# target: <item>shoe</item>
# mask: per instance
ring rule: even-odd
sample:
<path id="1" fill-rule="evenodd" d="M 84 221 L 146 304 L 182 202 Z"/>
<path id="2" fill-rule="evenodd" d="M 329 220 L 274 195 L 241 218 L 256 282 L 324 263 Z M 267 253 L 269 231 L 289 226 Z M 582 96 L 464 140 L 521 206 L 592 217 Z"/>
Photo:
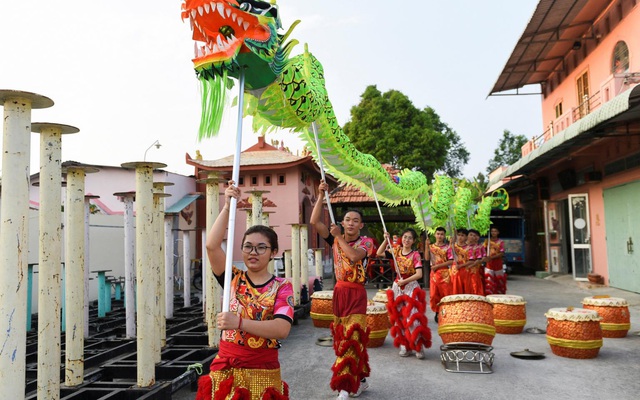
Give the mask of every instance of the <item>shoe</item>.
<path id="1" fill-rule="evenodd" d="M 349 395 L 347 391 L 341 390 L 338 395 L 336 400 L 347 400 L 349 399 Z"/>
<path id="2" fill-rule="evenodd" d="M 420 359 L 424 359 L 425 357 L 424 353 L 421 349 L 420 351 L 417 351 L 415 355 L 416 355 L 416 358 Z"/>
<path id="3" fill-rule="evenodd" d="M 400 347 L 399 356 L 404 357 L 410 356 L 405 346 L 401 345 Z"/>
<path id="4" fill-rule="evenodd" d="M 361 380 L 360 385 L 356 393 L 352 393 L 348 395 L 351 397 L 359 397 L 362 393 L 363 392 L 368 389 L 369 385 L 367 381 L 362 381 Z"/>

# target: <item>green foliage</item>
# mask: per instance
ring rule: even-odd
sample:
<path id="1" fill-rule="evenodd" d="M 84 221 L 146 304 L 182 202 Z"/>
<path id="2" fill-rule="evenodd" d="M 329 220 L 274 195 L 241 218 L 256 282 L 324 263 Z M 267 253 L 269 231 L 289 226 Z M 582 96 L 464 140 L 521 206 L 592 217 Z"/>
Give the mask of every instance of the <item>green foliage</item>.
<path id="1" fill-rule="evenodd" d="M 369 85 L 361 96 L 361 103 L 351 108 L 351 120 L 345 124 L 344 131 L 356 148 L 375 157 L 379 162 L 389 164 L 399 169 L 409 169 L 421 171 L 430 181 L 435 171 L 443 171 L 453 177 L 460 176 L 462 167 L 468 162 L 469 155 L 456 132 L 450 129 L 430 106 L 422 110 L 415 107 L 407 96 L 396 90 L 390 90 L 382 94 L 375 85 Z"/>
<path id="2" fill-rule="evenodd" d="M 489 162 L 487 169 L 487 174 L 502 166 L 508 166 L 518 161 L 521 157 L 521 147 L 529 141 L 525 135 L 514 135 L 508 130 L 504 130 L 503 135 L 498 144 L 498 146 L 494 151 L 494 156 Z"/>

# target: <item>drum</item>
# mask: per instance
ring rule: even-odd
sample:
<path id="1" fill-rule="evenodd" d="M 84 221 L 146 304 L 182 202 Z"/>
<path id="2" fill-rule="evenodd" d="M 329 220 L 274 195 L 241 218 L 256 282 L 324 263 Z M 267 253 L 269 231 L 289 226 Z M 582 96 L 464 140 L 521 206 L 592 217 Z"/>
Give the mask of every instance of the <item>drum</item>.
<path id="1" fill-rule="evenodd" d="M 487 300 L 493 304 L 493 311 L 496 333 L 505 334 L 521 334 L 526 323 L 526 302 L 523 297 L 515 295 L 498 294 L 486 295 Z"/>
<path id="2" fill-rule="evenodd" d="M 464 294 L 462 295 L 456 295 L 446 296 L 442 298 L 439 304 L 439 321 L 438 332 L 444 344 L 456 342 L 470 342 L 491 345 L 496 331 L 494 323 L 493 305 L 483 296 Z"/>
<path id="3" fill-rule="evenodd" d="M 547 339 L 553 353 L 559 356 L 571 358 L 582 359 L 595 358 L 598 354 L 599 350 L 602 345 L 602 331 L 599 322 L 601 318 L 596 311 L 580 308 L 552 308 L 545 315 L 548 321 L 547 332 Z"/>
<path id="4" fill-rule="evenodd" d="M 374 296 L 372 300 L 375 302 L 381 303 L 385 303 L 385 305 L 388 301 L 388 297 L 387 292 L 386 290 L 379 290 Z"/>
<path id="5" fill-rule="evenodd" d="M 333 290 L 329 291 L 315 291 L 311 297 L 311 307 L 310 314 L 314 327 L 329 328 L 334 319 L 333 308 Z"/>
<path id="6" fill-rule="evenodd" d="M 390 328 L 390 324 L 388 312 L 385 303 L 370 302 L 367 307 L 366 322 L 367 328 L 370 328 L 369 342 L 366 347 L 369 348 L 379 347 L 383 345 Z"/>
<path id="7" fill-rule="evenodd" d="M 602 331 L 602 336 L 608 338 L 622 338 L 626 336 L 630 328 L 630 315 L 627 300 L 620 298 L 605 296 L 593 296 L 584 298 L 582 302 L 584 308 L 596 311 L 602 319 L 600 323 Z"/>

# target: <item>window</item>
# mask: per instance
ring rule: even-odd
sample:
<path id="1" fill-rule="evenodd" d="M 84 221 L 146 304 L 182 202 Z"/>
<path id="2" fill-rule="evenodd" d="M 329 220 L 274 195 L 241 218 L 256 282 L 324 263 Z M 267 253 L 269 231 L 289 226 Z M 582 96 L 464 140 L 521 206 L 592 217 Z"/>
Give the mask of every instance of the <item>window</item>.
<path id="1" fill-rule="evenodd" d="M 258 176 L 251 176 L 251 181 L 250 185 L 253 186 L 257 186 L 258 184 Z"/>
<path id="2" fill-rule="evenodd" d="M 612 57 L 612 65 L 611 70 L 612 74 L 625 73 L 629 71 L 629 51 L 627 46 L 624 41 L 620 41 L 615 45 Z"/>
<path id="3" fill-rule="evenodd" d="M 265 186 L 269 186 L 272 185 L 272 179 L 271 175 L 265 175 L 264 178 L 264 184 Z"/>
<path id="4" fill-rule="evenodd" d="M 279 174 L 278 177 L 278 185 L 284 185 L 286 182 L 286 175 L 284 174 Z"/>
<path id="5" fill-rule="evenodd" d="M 588 71 L 586 71 L 580 75 L 576 81 L 577 86 L 577 90 L 579 109 L 579 117 L 581 118 L 590 113 L 589 106 L 589 88 Z"/>
<path id="6" fill-rule="evenodd" d="M 238 186 L 244 186 L 245 182 L 244 184 L 244 176 L 240 176 L 239 179 Z"/>
<path id="7" fill-rule="evenodd" d="M 555 107 L 555 113 L 556 119 L 560 117 L 563 113 L 562 101 L 561 101 L 557 103 Z"/>

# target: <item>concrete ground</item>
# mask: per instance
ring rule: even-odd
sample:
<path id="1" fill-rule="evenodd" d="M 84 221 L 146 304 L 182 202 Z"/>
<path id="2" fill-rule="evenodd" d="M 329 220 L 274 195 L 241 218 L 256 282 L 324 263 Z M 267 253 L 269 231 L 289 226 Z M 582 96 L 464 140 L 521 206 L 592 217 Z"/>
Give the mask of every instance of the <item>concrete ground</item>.
<path id="1" fill-rule="evenodd" d="M 440 359 L 441 340 L 430 309 L 427 314 L 433 337 L 433 344 L 422 361 L 414 357 L 401 358 L 392 343 L 392 338 L 388 335 L 382 347 L 369 349 L 371 375 L 368 380 L 371 387 L 359 398 L 384 400 L 397 399 L 492 399 L 546 399 L 605 399 L 628 400 L 640 398 L 640 294 L 575 281 L 569 276 L 553 276 L 543 279 L 527 276 L 510 276 L 508 283 L 508 293 L 524 296 L 527 303 L 527 322 L 525 329 L 535 327 L 546 330 L 545 311 L 555 307 L 580 307 L 583 297 L 605 294 L 626 299 L 630 303 L 631 329 L 626 337 L 620 339 L 606 338 L 598 356 L 593 359 L 570 359 L 553 355 L 544 334 L 525 333 L 514 335 L 497 334 L 493 342 L 494 359 L 491 374 L 455 373 L 445 371 Z M 334 359 L 333 348 L 315 345 L 316 339 L 330 335 L 328 329 L 314 327 L 311 319 L 304 319 L 294 326 L 280 351 L 283 378 L 290 386 L 291 400 L 335 399 L 336 395 L 329 387 L 331 373 L 330 368 Z M 525 349 L 544 353 L 544 359 L 521 359 L 513 357 L 509 353 Z M 173 394 L 175 400 L 193 399 L 196 395 L 189 387 Z M 378 291 L 369 288 L 369 299 Z M 325 289 L 332 284 L 325 281 Z"/>

